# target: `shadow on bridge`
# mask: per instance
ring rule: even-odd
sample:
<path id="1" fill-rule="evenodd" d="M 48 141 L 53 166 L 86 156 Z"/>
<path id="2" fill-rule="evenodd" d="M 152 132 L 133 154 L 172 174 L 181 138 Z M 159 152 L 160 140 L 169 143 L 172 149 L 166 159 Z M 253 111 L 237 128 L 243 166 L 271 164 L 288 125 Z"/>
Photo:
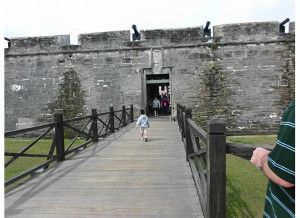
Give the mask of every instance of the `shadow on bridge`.
<path id="1" fill-rule="evenodd" d="M 27 182 L 16 189 L 13 189 L 4 196 L 7 198 L 17 195 L 20 197 L 4 210 L 8 211 L 14 211 L 13 215 L 14 213 L 22 214 L 23 209 L 17 209 L 20 208 L 28 201 L 32 199 L 40 193 L 49 188 L 56 182 L 71 173 L 83 164 L 90 158 L 97 156 L 97 153 L 101 151 L 112 143 L 116 138 L 121 136 L 127 132 L 128 128 L 123 128 L 123 129 L 98 143 L 92 145 L 86 149 L 80 150 L 74 155 L 66 159 L 66 161 L 72 161 L 72 165 L 67 165 L 62 162 L 59 162 L 54 166 L 47 170 L 47 172 L 36 176 L 36 178 Z M 8 212 L 5 216 L 9 217 L 12 215 Z M 75 160 L 81 160 L 79 161 L 73 161 Z"/>
<path id="2" fill-rule="evenodd" d="M 78 152 L 64 161 L 59 163 L 38 176 L 7 193 L 5 197 L 5 216 L 10 217 L 39 217 L 43 216 L 52 217 L 110 217 L 121 216 L 125 217 L 136 216 L 203 217 L 198 198 L 189 166 L 185 159 L 185 152 L 178 129 L 177 123 L 171 122 L 167 119 L 153 119 L 149 131 L 149 142 L 140 141 L 138 130 L 134 128 L 134 123 L 122 128 L 91 146 Z"/>

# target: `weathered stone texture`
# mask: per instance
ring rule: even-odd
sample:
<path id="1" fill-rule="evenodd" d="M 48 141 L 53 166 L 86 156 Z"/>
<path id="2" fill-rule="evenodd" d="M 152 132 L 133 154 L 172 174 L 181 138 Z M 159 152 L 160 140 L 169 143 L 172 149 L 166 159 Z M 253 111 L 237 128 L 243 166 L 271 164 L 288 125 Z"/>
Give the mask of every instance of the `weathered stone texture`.
<path id="1" fill-rule="evenodd" d="M 230 24 L 214 26 L 213 31 L 214 35 L 213 36 L 217 38 L 220 37 L 220 41 L 218 42 L 241 42 L 245 41 L 247 42 L 251 41 L 268 40 L 274 40 L 278 38 L 279 30 L 279 22 L 260 22 L 256 23 L 246 23 Z"/>
<path id="2" fill-rule="evenodd" d="M 291 34 L 295 34 L 295 22 L 290 22 L 289 25 L 289 33 Z"/>
<path id="3" fill-rule="evenodd" d="M 92 49 L 90 50 L 97 49 L 104 49 L 102 48 L 108 49 L 117 48 L 121 46 L 122 46 L 123 42 L 130 41 L 130 31 L 116 31 L 112 32 L 95 33 L 85 34 L 80 34 L 79 37 L 79 45 L 80 43 L 82 49 Z"/>
<path id="4" fill-rule="evenodd" d="M 245 45 L 241 47 L 229 46 L 219 47 L 219 52 L 223 53 L 223 57 L 220 62 L 223 69 L 228 74 L 231 79 L 228 84 L 233 92 L 231 98 L 233 103 L 236 107 L 233 112 L 238 117 L 235 121 L 235 131 L 243 130 L 246 131 L 258 130 L 262 132 L 267 132 L 264 126 L 269 126 L 268 131 L 275 132 L 278 126 L 274 124 L 274 118 L 280 119 L 280 111 L 287 105 L 288 101 L 294 97 L 293 91 L 295 87 L 292 81 L 294 81 L 294 68 L 284 69 L 289 58 L 293 60 L 293 57 L 282 58 L 289 55 L 285 44 L 270 43 L 266 44 L 263 43 L 255 45 Z M 234 55 L 230 56 L 227 55 L 229 52 Z M 233 54 L 239 53 L 238 56 Z"/>
<path id="5" fill-rule="evenodd" d="M 200 27 L 191 28 L 177 29 L 165 29 L 151 30 L 141 31 L 141 39 L 145 42 L 142 42 L 146 45 L 151 46 L 174 46 L 182 44 L 184 45 L 188 44 L 197 43 L 201 40 L 203 33 L 203 28 L 202 26 Z"/>
<path id="6" fill-rule="evenodd" d="M 57 35 L 59 36 L 41 37 L 28 37 L 24 38 L 20 37 L 11 39 L 11 47 L 14 48 L 10 50 L 10 53 L 18 54 L 18 53 L 22 54 L 31 53 L 44 53 L 56 51 L 61 49 L 62 46 L 65 46 L 70 44 L 70 36 L 68 35 Z"/>
<path id="7" fill-rule="evenodd" d="M 295 42 L 294 23 L 290 23 L 290 33 L 279 33 L 279 22 L 262 22 L 254 23 L 234 24 L 215 26 L 212 38 L 203 38 L 203 27 L 168 30 L 149 30 L 141 31 L 141 40 L 132 42 L 130 38 L 130 31 L 122 31 L 99 33 L 83 34 L 79 35 L 79 45 L 69 45 L 69 36 L 17 38 L 12 39 L 12 47 L 5 50 L 5 129 L 10 130 L 44 122 L 53 119 L 48 105 L 57 98 L 59 85 L 63 82 L 63 75 L 67 70 L 72 69 L 76 71 L 85 94 L 85 112 L 90 113 L 91 108 L 97 108 L 99 112 L 108 111 L 109 106 L 113 105 L 116 109 L 120 109 L 121 105 L 128 105 L 133 104 L 135 109 L 144 108 L 145 73 L 161 74 L 166 73 L 170 74 L 170 83 L 172 99 L 172 108 L 178 103 L 186 105 L 195 109 L 199 106 L 199 87 L 201 82 L 199 78 L 212 62 L 217 63 L 226 77 L 226 87 L 232 92 L 229 98 L 232 108 L 230 112 L 235 117 L 233 125 L 229 128 L 238 133 L 247 133 L 272 132 L 276 131 L 282 110 L 295 93 Z"/>

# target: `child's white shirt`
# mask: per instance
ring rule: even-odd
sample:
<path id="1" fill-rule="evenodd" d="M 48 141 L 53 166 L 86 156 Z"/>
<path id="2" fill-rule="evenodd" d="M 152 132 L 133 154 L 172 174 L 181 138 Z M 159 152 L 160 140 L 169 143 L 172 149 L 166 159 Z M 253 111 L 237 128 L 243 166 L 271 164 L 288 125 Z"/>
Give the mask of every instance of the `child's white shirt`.
<path id="1" fill-rule="evenodd" d="M 137 121 L 136 123 L 136 127 L 139 126 L 144 128 L 149 127 L 149 118 L 144 114 L 139 116 Z"/>

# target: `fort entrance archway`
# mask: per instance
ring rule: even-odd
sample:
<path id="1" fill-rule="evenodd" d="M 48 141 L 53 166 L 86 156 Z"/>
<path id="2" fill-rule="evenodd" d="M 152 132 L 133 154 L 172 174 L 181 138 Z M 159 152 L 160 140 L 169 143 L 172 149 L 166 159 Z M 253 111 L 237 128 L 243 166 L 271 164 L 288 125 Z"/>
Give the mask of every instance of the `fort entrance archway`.
<path id="1" fill-rule="evenodd" d="M 146 75 L 146 79 L 145 83 L 146 87 L 145 92 L 146 106 L 145 104 L 146 111 L 148 115 L 152 115 L 153 113 L 153 109 L 152 111 L 151 103 L 156 96 L 159 100 L 160 99 L 165 95 L 167 96 L 170 101 L 171 98 L 169 74 L 149 74 L 151 75 Z"/>

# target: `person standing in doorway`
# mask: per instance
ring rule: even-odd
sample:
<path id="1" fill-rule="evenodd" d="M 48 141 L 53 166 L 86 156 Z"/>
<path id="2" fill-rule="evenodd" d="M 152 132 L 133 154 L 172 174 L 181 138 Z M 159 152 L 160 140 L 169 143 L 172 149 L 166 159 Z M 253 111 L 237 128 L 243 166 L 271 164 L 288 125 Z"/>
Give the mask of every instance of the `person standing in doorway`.
<path id="1" fill-rule="evenodd" d="M 149 118 L 145 115 L 145 111 L 142 109 L 140 112 L 140 116 L 139 116 L 137 121 L 136 124 L 136 129 L 139 126 L 140 127 L 141 139 L 145 141 L 146 143 L 148 139 L 147 132 L 146 128 L 149 128 L 150 127 L 149 122 Z"/>
<path id="2" fill-rule="evenodd" d="M 273 150 L 271 151 L 259 147 L 254 150 L 250 161 L 258 168 L 262 170 L 269 180 L 267 187 L 263 216 L 268 218 L 272 217 L 295 217 L 295 103 L 293 100 L 284 112 L 280 125 L 276 144 Z"/>
<path id="3" fill-rule="evenodd" d="M 161 99 L 161 103 L 162 111 L 163 115 L 167 115 L 167 114 L 169 110 L 169 101 L 166 94 L 165 96 L 164 94 L 162 101 Z"/>
<path id="4" fill-rule="evenodd" d="M 152 107 L 154 111 L 154 115 L 155 117 L 158 116 L 158 111 L 160 107 L 161 107 L 160 102 L 157 98 L 156 96 L 155 98 L 152 102 Z"/>

